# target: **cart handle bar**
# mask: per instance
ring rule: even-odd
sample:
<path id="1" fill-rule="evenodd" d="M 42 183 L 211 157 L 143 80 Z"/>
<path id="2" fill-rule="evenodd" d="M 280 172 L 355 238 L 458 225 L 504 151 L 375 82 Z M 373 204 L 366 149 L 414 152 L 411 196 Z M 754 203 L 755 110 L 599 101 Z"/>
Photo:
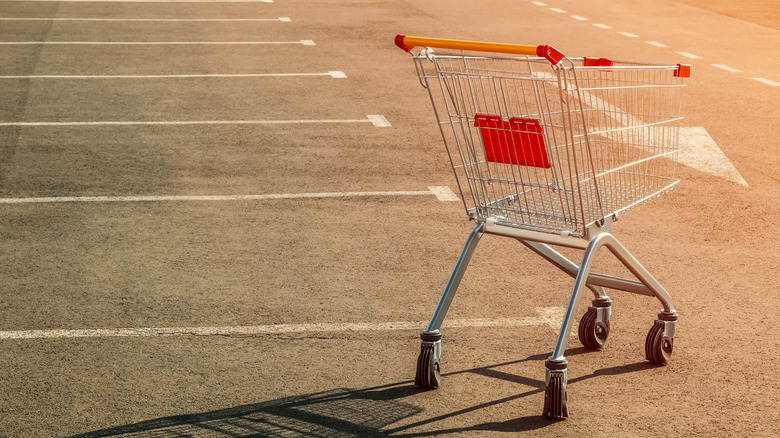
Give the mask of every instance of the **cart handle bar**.
<path id="1" fill-rule="evenodd" d="M 432 38 L 409 36 L 400 34 L 395 37 L 395 44 L 402 49 L 409 53 L 416 46 L 420 46 L 445 49 L 516 54 L 544 57 L 555 66 L 564 58 L 564 54 L 550 45 L 537 45 L 539 46 L 473 41 Z"/>

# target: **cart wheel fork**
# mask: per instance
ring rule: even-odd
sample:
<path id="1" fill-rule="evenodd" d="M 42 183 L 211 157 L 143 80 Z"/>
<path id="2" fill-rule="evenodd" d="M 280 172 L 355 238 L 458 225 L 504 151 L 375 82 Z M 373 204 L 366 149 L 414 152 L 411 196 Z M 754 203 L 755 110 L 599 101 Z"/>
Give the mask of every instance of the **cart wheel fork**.
<path id="1" fill-rule="evenodd" d="M 645 346 L 646 359 L 657 365 L 666 365 L 670 358 L 673 350 L 674 336 L 676 329 L 676 323 L 679 316 L 675 313 L 668 313 L 663 311 L 658 313 L 658 318 L 650 330 L 647 336 Z"/>
<path id="2" fill-rule="evenodd" d="M 415 385 L 424 389 L 435 389 L 439 387 L 441 378 L 440 364 L 441 350 L 441 333 L 428 333 L 422 332 L 421 337 L 422 341 L 420 354 L 418 358 L 417 367 L 415 378 Z"/>
<path id="3" fill-rule="evenodd" d="M 580 341 L 584 347 L 590 350 L 600 350 L 604 347 L 610 331 L 611 299 L 605 296 L 593 300 L 591 305 L 580 321 L 578 330 L 578 334 Z"/>
<path id="4" fill-rule="evenodd" d="M 560 419 L 568 417 L 567 390 L 567 361 L 565 360 L 547 360 L 545 364 L 546 368 L 545 385 L 545 392 L 543 416 L 554 419 Z"/>

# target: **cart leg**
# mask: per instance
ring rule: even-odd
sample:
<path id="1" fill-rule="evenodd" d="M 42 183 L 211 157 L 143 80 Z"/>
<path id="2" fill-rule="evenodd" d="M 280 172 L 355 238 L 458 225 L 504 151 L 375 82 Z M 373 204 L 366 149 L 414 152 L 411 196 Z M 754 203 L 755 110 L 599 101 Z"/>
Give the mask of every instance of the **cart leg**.
<path id="1" fill-rule="evenodd" d="M 615 237 L 608 233 L 602 233 L 590 241 L 577 274 L 573 291 L 568 305 L 559 337 L 551 360 L 561 359 L 568 339 L 568 334 L 571 330 L 572 316 L 579 294 L 586 281 L 591 269 L 593 259 L 598 249 L 602 246 L 606 246 L 621 263 L 644 284 L 663 305 L 663 309 L 660 313 L 656 324 L 665 326 L 661 331 L 665 336 L 673 337 L 677 315 L 670 295 L 660 284 L 630 253 Z M 601 306 L 606 307 L 606 302 L 599 304 L 599 298 L 593 301 L 595 307 Z"/>
<path id="2" fill-rule="evenodd" d="M 613 254 L 640 282 L 644 284 L 663 305 L 663 312 L 669 315 L 676 314 L 672 298 L 666 289 L 662 286 L 616 238 L 610 234 L 605 233 L 595 238 L 601 241 L 601 244 L 606 246 Z"/>
<path id="3" fill-rule="evenodd" d="M 663 287 L 614 236 L 606 235 L 603 242 L 610 250 L 653 294 L 663 304 L 663 309 L 658 313 L 658 317 L 647 335 L 645 347 L 646 358 L 653 363 L 659 365 L 666 365 L 671 356 L 678 315 L 675 309 L 671 296 Z"/>
<path id="4" fill-rule="evenodd" d="M 605 345 L 609 332 L 612 301 L 602 286 L 585 284 L 594 293 L 594 300 L 580 321 L 578 329 L 578 336 L 583 346 L 591 350 L 601 350 Z M 575 279 L 579 271 L 580 267 L 545 243 L 517 239 L 530 249 Z"/>
<path id="5" fill-rule="evenodd" d="M 546 382 L 543 415 L 550 418 L 563 418 L 568 417 L 567 397 L 567 367 L 568 363 L 563 355 L 571 330 L 572 318 L 580 293 L 584 287 L 598 248 L 603 245 L 605 233 L 591 240 L 585 251 L 581 264 L 576 277 L 574 286 L 553 353 L 545 363 L 546 371 L 545 384 Z"/>
<path id="6" fill-rule="evenodd" d="M 424 388 L 438 388 L 440 381 L 441 334 L 439 330 L 476 247 L 484 232 L 484 224 L 478 223 L 470 233 L 429 324 L 425 331 L 421 333 L 421 350 L 418 360 L 415 381 L 415 385 Z"/>
<path id="7" fill-rule="evenodd" d="M 655 278 L 645 269 L 615 237 L 608 233 L 602 233 L 591 240 L 585 251 L 581 265 L 575 279 L 575 283 L 553 353 L 546 362 L 546 379 L 544 415 L 553 418 L 562 418 L 568 416 L 566 392 L 567 362 L 563 354 L 571 331 L 572 315 L 575 308 L 581 291 L 587 280 L 596 253 L 601 246 L 606 246 L 618 260 L 642 282 L 664 306 L 647 337 L 645 347 L 647 360 L 660 365 L 666 364 L 672 352 L 674 335 L 678 316 L 674 308 L 671 297 Z M 593 303 L 595 307 L 608 304 L 596 298 Z"/>

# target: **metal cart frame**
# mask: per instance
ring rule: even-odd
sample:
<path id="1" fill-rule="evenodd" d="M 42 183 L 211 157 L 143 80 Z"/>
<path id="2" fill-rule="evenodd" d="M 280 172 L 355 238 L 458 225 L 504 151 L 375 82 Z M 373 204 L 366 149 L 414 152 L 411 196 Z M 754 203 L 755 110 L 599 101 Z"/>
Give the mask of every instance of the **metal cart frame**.
<path id="1" fill-rule="evenodd" d="M 595 297 L 578 325 L 578 337 L 586 349 L 601 350 L 609 334 L 612 299 L 605 293 L 605 287 L 658 298 L 663 306 L 645 340 L 645 356 L 650 362 L 663 366 L 670 359 L 678 316 L 670 294 L 611 233 L 611 225 L 624 212 L 671 189 L 677 182 L 672 157 L 678 150 L 682 79 L 689 76 L 690 66 L 616 62 L 602 58 L 568 58 L 550 45 L 531 46 L 416 37 L 397 35 L 395 44 L 412 54 L 421 84 L 428 90 L 468 216 L 477 223 L 469 235 L 427 328 L 422 332 L 415 384 L 426 389 L 440 386 L 441 326 L 478 242 L 485 233 L 514 238 L 575 280 L 554 350 L 546 361 L 544 415 L 553 418 L 568 418 L 566 348 L 574 319 L 573 312 L 584 288 L 590 289 Z M 591 272 L 594 256 L 604 246 L 638 279 L 634 280 Z M 553 245 L 584 250 L 582 261 L 578 265 L 555 250 Z M 424 47 L 415 56 L 413 47 Z"/>

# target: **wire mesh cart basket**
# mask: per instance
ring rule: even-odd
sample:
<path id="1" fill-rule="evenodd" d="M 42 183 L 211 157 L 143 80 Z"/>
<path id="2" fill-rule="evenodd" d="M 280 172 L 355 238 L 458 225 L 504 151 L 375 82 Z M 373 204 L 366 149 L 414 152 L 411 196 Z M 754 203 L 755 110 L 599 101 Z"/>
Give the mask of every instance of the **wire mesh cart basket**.
<path id="1" fill-rule="evenodd" d="M 645 355 L 651 363 L 663 365 L 670 359 L 678 316 L 669 293 L 611 233 L 611 226 L 620 214 L 667 191 L 676 185 L 674 156 L 678 150 L 683 78 L 690 76 L 690 66 L 635 63 L 598 58 L 568 58 L 550 45 L 532 46 L 427 38 L 398 35 L 394 43 L 412 55 L 422 87 L 428 91 L 466 211 L 475 223 L 428 326 L 422 334 L 415 384 L 424 388 L 437 388 L 440 383 L 441 332 L 440 328 L 476 246 L 484 233 L 514 238 L 576 280 L 552 354 L 546 361 L 544 415 L 553 418 L 567 418 L 567 361 L 563 355 L 572 329 L 574 309 L 584 288 L 591 289 L 595 297 L 578 325 L 578 338 L 586 349 L 601 350 L 609 335 L 612 299 L 605 293 L 605 287 L 658 298 L 663 306 L 645 340 Z M 604 246 L 635 276 L 636 280 L 590 272 L 594 256 Z M 553 245 L 585 250 L 579 266 L 553 248 Z"/>

